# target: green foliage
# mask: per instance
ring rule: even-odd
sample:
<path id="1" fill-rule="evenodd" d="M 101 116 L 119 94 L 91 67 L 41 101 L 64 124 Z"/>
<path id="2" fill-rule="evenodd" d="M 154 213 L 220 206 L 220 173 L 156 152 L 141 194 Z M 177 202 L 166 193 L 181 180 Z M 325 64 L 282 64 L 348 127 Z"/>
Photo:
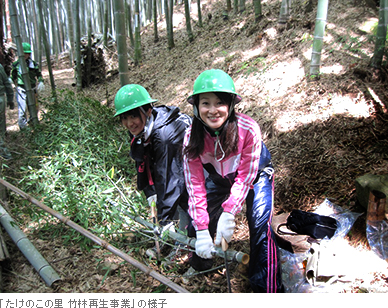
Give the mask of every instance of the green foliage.
<path id="1" fill-rule="evenodd" d="M 66 216 L 76 223 L 100 237 L 120 241 L 120 235 L 124 227 L 122 217 L 116 208 L 112 208 L 108 200 L 119 200 L 119 192 L 126 197 L 129 205 L 138 212 L 144 211 L 142 204 L 144 200 L 134 188 L 132 181 L 135 173 L 134 166 L 128 155 L 130 144 L 129 137 L 113 116 L 113 111 L 96 101 L 86 98 L 76 98 L 73 92 L 62 92 L 56 103 L 50 105 L 40 124 L 35 128 L 26 132 L 29 152 L 25 155 L 18 187 L 29 194 L 43 200 L 44 204 Z M 91 242 L 78 232 L 61 224 L 53 228 L 53 219 L 49 214 L 40 212 L 25 202 L 25 206 L 19 207 L 14 211 L 21 211 L 39 225 L 42 231 L 49 230 L 46 235 L 54 237 L 61 236 L 66 243 L 79 242 L 85 247 Z"/>
<path id="2" fill-rule="evenodd" d="M 354 37 L 350 35 L 345 35 L 347 36 L 341 37 L 340 36 L 339 41 L 343 46 L 345 50 L 348 50 L 352 52 L 359 52 L 362 45 L 358 37 Z"/>
<path id="3" fill-rule="evenodd" d="M 256 74 L 257 73 L 262 74 L 272 66 L 267 64 L 265 60 L 265 57 L 257 57 L 252 60 L 242 62 L 240 69 L 238 69 L 237 73 L 242 72 L 244 72 L 245 77 L 247 77 L 252 73 Z"/>
<path id="4" fill-rule="evenodd" d="M 309 41 L 313 41 L 314 39 L 314 37 L 307 32 L 305 33 L 304 33 L 301 39 L 301 42 Z"/>
<path id="5" fill-rule="evenodd" d="M 139 271 L 136 269 L 135 269 L 131 271 L 131 276 L 134 287 L 135 288 L 137 284 L 136 275 Z"/>
<path id="6" fill-rule="evenodd" d="M 354 34 L 347 32 L 346 34 L 340 35 L 338 36 L 334 34 L 336 33 L 329 30 L 327 32 L 337 37 L 335 39 L 333 42 L 329 44 L 330 48 L 328 51 L 330 53 L 334 52 L 336 50 L 340 50 L 343 52 L 356 54 L 365 57 L 365 58 L 370 56 L 365 52 L 365 46 L 368 42 L 368 40 L 364 41 Z"/>
<path id="7" fill-rule="evenodd" d="M 167 286 L 164 284 L 160 284 L 159 286 L 154 289 L 152 293 L 165 293 L 167 289 Z"/>

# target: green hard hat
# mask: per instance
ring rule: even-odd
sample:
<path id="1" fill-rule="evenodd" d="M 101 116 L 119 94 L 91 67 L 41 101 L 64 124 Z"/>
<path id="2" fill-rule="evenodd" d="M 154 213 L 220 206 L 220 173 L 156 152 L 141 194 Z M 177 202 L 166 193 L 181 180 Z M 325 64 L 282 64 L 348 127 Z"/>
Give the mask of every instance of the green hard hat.
<path id="1" fill-rule="evenodd" d="M 156 102 L 157 100 L 151 98 L 151 97 L 145 88 L 139 85 L 135 84 L 129 84 L 120 88 L 116 95 L 114 100 L 116 112 L 114 116 L 115 117 L 130 110 L 137 108 L 144 105 Z"/>
<path id="2" fill-rule="evenodd" d="M 23 52 L 26 53 L 32 53 L 31 46 L 29 43 L 23 42 L 22 44 L 23 48 Z"/>
<path id="3" fill-rule="evenodd" d="M 188 98 L 188 102 L 193 105 L 194 101 L 194 96 L 202 93 L 213 92 L 223 92 L 232 94 L 236 95 L 235 99 L 235 103 L 241 102 L 241 97 L 236 93 L 234 83 L 232 78 L 225 72 L 219 69 L 211 69 L 203 72 L 198 76 L 194 83 L 193 92 Z"/>

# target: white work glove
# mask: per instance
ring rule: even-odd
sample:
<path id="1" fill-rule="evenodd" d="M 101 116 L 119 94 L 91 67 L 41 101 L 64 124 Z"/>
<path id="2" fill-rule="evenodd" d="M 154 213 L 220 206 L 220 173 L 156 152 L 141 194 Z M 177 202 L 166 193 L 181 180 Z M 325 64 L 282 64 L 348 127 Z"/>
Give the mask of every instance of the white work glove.
<path id="1" fill-rule="evenodd" d="M 43 91 L 45 87 L 43 82 L 39 82 L 37 86 L 37 91 L 39 92 Z"/>
<path id="2" fill-rule="evenodd" d="M 161 228 L 161 235 L 164 237 L 166 235 L 168 236 L 171 232 L 175 233 L 175 227 L 173 222 L 171 222 Z"/>
<path id="3" fill-rule="evenodd" d="M 147 198 L 147 199 L 149 206 L 152 206 L 152 202 L 155 202 L 156 205 L 157 199 L 157 195 L 155 194 L 151 196 Z"/>
<path id="4" fill-rule="evenodd" d="M 199 257 L 206 259 L 211 259 L 212 257 L 211 251 L 212 252 L 214 248 L 214 247 L 212 239 L 208 230 L 209 229 L 204 229 L 206 230 L 201 230 L 196 232 L 196 241 L 195 245 L 196 253 Z"/>
<path id="5" fill-rule="evenodd" d="M 234 231 L 235 225 L 235 219 L 234 215 L 228 212 L 223 212 L 220 217 L 217 226 L 217 230 L 216 234 L 215 245 L 221 245 L 222 238 L 224 238 L 228 244 L 231 240 Z"/>

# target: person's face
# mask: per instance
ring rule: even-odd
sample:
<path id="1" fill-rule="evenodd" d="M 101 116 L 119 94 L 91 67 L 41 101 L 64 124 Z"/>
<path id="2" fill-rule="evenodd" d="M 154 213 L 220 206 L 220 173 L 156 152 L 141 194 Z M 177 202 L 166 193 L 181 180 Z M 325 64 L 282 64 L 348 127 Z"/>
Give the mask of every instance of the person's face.
<path id="1" fill-rule="evenodd" d="M 199 101 L 198 110 L 200 118 L 212 129 L 217 129 L 221 127 L 228 118 L 229 106 L 227 103 L 223 102 L 213 93 L 209 92 L 210 93 L 203 93 L 199 94 Z"/>
<path id="2" fill-rule="evenodd" d="M 151 110 L 150 108 L 147 112 L 147 116 L 142 112 L 140 110 L 140 115 L 139 116 L 131 115 L 131 114 L 127 112 L 121 115 L 120 118 L 122 125 L 129 130 L 130 133 L 135 136 L 139 135 L 143 130 L 145 126 L 147 117 L 148 116 L 150 116 Z"/>
<path id="3" fill-rule="evenodd" d="M 30 58 L 30 53 L 24 53 L 24 56 L 26 60 L 29 58 Z"/>

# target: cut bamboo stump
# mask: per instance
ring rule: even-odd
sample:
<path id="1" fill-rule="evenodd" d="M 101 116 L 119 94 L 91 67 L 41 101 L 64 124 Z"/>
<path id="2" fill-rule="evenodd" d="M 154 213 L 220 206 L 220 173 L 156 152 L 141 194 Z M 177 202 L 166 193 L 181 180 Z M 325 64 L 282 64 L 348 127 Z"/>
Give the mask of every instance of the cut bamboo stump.
<path id="1" fill-rule="evenodd" d="M 372 190 L 370 193 L 367 212 L 367 220 L 370 221 L 381 221 L 385 219 L 385 211 L 386 199 L 386 195 L 380 191 Z"/>
<path id="2" fill-rule="evenodd" d="M 367 210 L 368 208 L 370 195 L 371 191 L 377 191 L 382 193 L 388 196 L 388 175 L 383 175 L 365 174 L 355 180 L 356 193 L 358 202 Z M 388 203 L 385 201 L 385 219 L 388 219 Z"/>

